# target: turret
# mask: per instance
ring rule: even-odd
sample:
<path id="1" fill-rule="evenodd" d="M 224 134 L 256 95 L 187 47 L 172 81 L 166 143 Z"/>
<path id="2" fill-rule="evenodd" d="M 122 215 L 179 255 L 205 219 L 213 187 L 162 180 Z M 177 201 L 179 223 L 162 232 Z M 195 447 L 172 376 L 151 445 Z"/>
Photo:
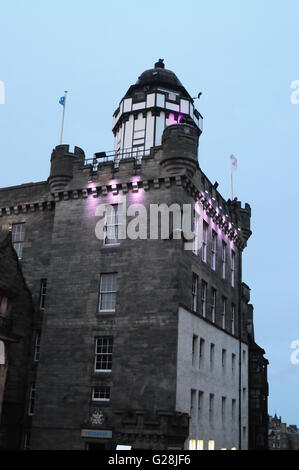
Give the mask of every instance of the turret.
<path id="1" fill-rule="evenodd" d="M 152 69 L 148 69 L 142 73 L 135 84 L 130 87 L 120 103 L 113 116 L 113 131 L 115 138 L 115 152 L 120 154 L 126 152 L 126 149 L 133 149 L 146 153 L 151 147 L 161 145 L 163 130 L 169 126 L 180 123 L 182 119 L 189 118 L 197 129 L 200 135 L 202 131 L 202 117 L 198 111 L 194 108 L 194 100 L 182 84 L 176 75 L 170 70 L 166 69 L 163 60 L 159 59 Z"/>
<path id="2" fill-rule="evenodd" d="M 162 157 L 160 162 L 163 168 L 167 170 L 169 173 L 174 174 L 186 170 L 188 174 L 192 177 L 198 167 L 198 141 L 200 133 L 198 129 L 195 125 L 184 123 L 169 126 L 164 130 L 162 138 Z"/>
<path id="3" fill-rule="evenodd" d="M 73 176 L 73 165 L 78 162 L 84 164 L 85 156 L 84 152 L 81 148 L 77 147 L 74 148 L 74 153 L 69 151 L 69 145 L 59 145 L 52 151 L 51 160 L 51 165 L 50 176 L 48 180 L 50 186 L 51 192 L 55 192 L 64 188 L 69 182 Z"/>

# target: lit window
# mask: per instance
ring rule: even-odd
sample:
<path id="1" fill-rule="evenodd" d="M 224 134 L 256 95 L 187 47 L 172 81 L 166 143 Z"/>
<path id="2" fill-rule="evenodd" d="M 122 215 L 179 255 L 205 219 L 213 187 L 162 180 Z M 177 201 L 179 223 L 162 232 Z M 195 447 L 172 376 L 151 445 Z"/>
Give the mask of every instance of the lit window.
<path id="1" fill-rule="evenodd" d="M 119 242 L 119 229 L 120 225 L 119 218 L 119 205 L 117 204 L 115 205 L 107 205 L 106 207 L 106 211 L 105 218 L 106 216 L 105 225 L 105 234 L 104 243 L 105 245 L 109 245 L 118 244 Z"/>
<path id="2" fill-rule="evenodd" d="M 212 231 L 212 236 L 211 253 L 211 267 L 215 272 L 216 268 L 216 264 L 217 250 L 217 233 L 214 231 Z"/>
<path id="3" fill-rule="evenodd" d="M 201 299 L 201 312 L 203 317 L 206 317 L 206 306 L 207 288 L 207 283 L 204 281 L 202 281 Z"/>
<path id="4" fill-rule="evenodd" d="M 198 275 L 194 273 L 193 272 L 192 281 L 192 308 L 193 312 L 197 312 L 198 296 Z"/>
<path id="5" fill-rule="evenodd" d="M 232 251 L 231 256 L 231 283 L 232 287 L 235 287 L 235 262 L 236 256 L 234 251 Z"/>
<path id="6" fill-rule="evenodd" d="M 43 310 L 45 309 L 46 291 L 47 291 L 47 279 L 43 279 L 41 280 L 40 291 L 40 309 Z"/>
<path id="7" fill-rule="evenodd" d="M 102 274 L 100 282 L 100 288 L 99 311 L 101 312 L 114 312 L 116 307 L 117 280 L 117 273 L 112 273 L 110 274 Z"/>
<path id="8" fill-rule="evenodd" d="M 211 312 L 211 320 L 214 324 L 216 321 L 216 297 L 217 293 L 216 289 L 212 288 L 212 295 Z"/>
<path id="9" fill-rule="evenodd" d="M 109 402 L 110 400 L 110 387 L 104 386 L 102 387 L 94 387 L 92 390 L 92 400 L 95 401 Z"/>
<path id="10" fill-rule="evenodd" d="M 106 372 L 110 372 L 112 369 L 112 363 L 113 341 L 113 337 L 100 337 L 96 339 L 95 352 L 95 366 L 94 368 L 96 372 L 101 371 Z"/>
<path id="11" fill-rule="evenodd" d="M 222 242 L 222 278 L 225 279 L 226 279 L 226 252 L 227 246 L 225 242 Z"/>
<path id="12" fill-rule="evenodd" d="M 226 321 L 226 311 L 227 301 L 225 297 L 223 297 L 222 300 L 222 325 L 221 325 L 223 329 L 225 329 Z"/>
<path id="13" fill-rule="evenodd" d="M 203 262 L 207 262 L 207 247 L 208 229 L 208 225 L 204 220 L 203 222 L 203 233 L 202 250 L 202 260 Z"/>
<path id="14" fill-rule="evenodd" d="M 231 331 L 234 336 L 235 333 L 235 305 L 233 304 L 232 303 L 231 319 Z"/>
<path id="15" fill-rule="evenodd" d="M 31 416 L 34 414 L 34 410 L 36 394 L 36 387 L 35 383 L 32 383 L 30 389 L 29 396 L 28 411 L 28 415 Z"/>
<path id="16" fill-rule="evenodd" d="M 34 362 L 39 362 L 40 356 L 40 347 L 41 333 L 39 332 L 37 332 L 35 337 L 34 352 Z"/>
<path id="17" fill-rule="evenodd" d="M 189 450 L 196 450 L 196 440 L 189 440 Z"/>
<path id="18" fill-rule="evenodd" d="M 204 450 L 204 441 L 202 440 L 197 440 L 197 450 Z"/>
<path id="19" fill-rule="evenodd" d="M 209 440 L 208 445 L 208 450 L 215 450 L 215 441 L 213 440 Z"/>
<path id="20" fill-rule="evenodd" d="M 17 254 L 19 260 L 23 259 L 22 258 L 24 239 L 25 241 L 25 224 L 23 223 L 12 224 L 12 240 L 13 246 Z"/>

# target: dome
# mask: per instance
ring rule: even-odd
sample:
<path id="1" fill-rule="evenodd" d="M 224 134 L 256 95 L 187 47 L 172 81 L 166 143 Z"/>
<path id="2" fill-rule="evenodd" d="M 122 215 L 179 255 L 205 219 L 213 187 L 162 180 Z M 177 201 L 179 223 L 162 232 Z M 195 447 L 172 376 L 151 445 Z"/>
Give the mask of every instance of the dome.
<path id="1" fill-rule="evenodd" d="M 155 63 L 154 68 L 145 70 L 139 77 L 136 83 L 130 87 L 125 96 L 126 97 L 132 96 L 136 91 L 147 91 L 155 89 L 159 86 L 164 86 L 171 90 L 180 92 L 181 96 L 190 99 L 192 99 L 187 91 L 184 87 L 181 82 L 173 71 L 166 69 L 164 63 L 164 59 L 160 59 Z"/>
<path id="2" fill-rule="evenodd" d="M 165 85 L 169 85 L 177 87 L 182 87 L 183 85 L 175 74 L 175 73 L 168 69 L 165 69 L 165 67 L 163 59 L 159 59 L 154 68 L 146 70 L 141 74 L 136 83 L 136 85 L 148 85 L 159 82 L 160 83 L 164 83 Z"/>

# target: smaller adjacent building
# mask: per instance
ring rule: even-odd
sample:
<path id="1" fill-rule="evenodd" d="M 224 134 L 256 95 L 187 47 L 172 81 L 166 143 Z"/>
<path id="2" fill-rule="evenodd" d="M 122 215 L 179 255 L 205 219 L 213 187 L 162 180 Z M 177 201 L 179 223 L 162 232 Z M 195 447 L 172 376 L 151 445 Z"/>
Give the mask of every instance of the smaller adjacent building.
<path id="1" fill-rule="evenodd" d="M 269 430 L 268 435 L 269 450 L 299 450 L 299 428 L 295 425 L 288 425 L 282 422 L 282 417 L 278 418 L 276 413 L 274 417 L 269 416 Z"/>
<path id="2" fill-rule="evenodd" d="M 16 252 L 13 245 L 9 231 L 0 230 L 0 425 L 0 449 L 18 448 L 22 433 L 24 410 L 24 405 L 26 397 L 28 368 L 28 356 L 31 346 L 31 330 L 33 307 L 30 292 L 26 286 Z"/>

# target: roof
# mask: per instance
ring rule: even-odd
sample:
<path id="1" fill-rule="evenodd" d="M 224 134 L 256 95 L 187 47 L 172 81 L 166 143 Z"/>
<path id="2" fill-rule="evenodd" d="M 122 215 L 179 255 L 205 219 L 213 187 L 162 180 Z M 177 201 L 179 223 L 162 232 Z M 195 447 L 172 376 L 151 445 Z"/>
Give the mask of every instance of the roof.
<path id="1" fill-rule="evenodd" d="M 183 85 L 174 72 L 170 70 L 165 68 L 164 61 L 163 59 L 159 59 L 159 61 L 154 64 L 154 68 L 148 69 L 143 72 L 139 77 L 135 85 L 132 85 L 127 92 L 125 96 L 127 97 L 132 95 L 134 91 L 141 90 L 150 90 L 158 86 L 164 86 L 171 90 L 176 91 L 180 91 L 181 95 L 186 97 L 192 99 L 191 97 Z"/>

